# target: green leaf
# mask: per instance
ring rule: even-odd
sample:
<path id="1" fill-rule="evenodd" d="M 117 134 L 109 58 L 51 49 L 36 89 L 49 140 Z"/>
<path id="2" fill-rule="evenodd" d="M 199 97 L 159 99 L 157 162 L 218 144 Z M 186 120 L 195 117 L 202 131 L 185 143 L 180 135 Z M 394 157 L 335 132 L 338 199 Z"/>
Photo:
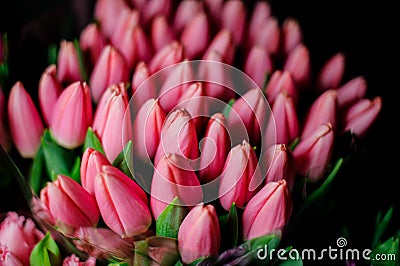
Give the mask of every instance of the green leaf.
<path id="1" fill-rule="evenodd" d="M 43 239 L 36 244 L 31 253 L 30 258 L 30 265 L 33 266 L 52 266 L 61 265 L 61 259 L 60 251 L 56 243 L 52 238 L 50 232 L 47 232 Z"/>
<path id="2" fill-rule="evenodd" d="M 89 128 L 86 135 L 85 141 L 83 147 L 83 152 L 88 148 L 92 148 L 100 152 L 104 155 L 105 155 L 105 153 L 100 140 L 99 139 L 92 129 L 92 128 L 89 127 Z"/>
<path id="3" fill-rule="evenodd" d="M 263 92 L 265 92 L 270 79 L 270 75 L 271 76 L 269 72 L 266 72 L 265 75 L 264 81 L 261 89 L 262 89 Z"/>
<path id="4" fill-rule="evenodd" d="M 85 65 L 85 60 L 84 62 L 83 54 L 80 47 L 79 42 L 76 38 L 73 42 L 76 49 L 77 54 L 79 63 L 79 67 L 81 75 L 83 81 L 88 81 L 88 77 Z"/>
<path id="5" fill-rule="evenodd" d="M 109 263 L 108 266 L 129 266 L 129 263 L 127 262 L 111 262 L 113 263 Z"/>
<path id="6" fill-rule="evenodd" d="M 41 189 L 45 186 L 46 182 L 50 180 L 48 176 L 43 170 L 45 163 L 44 158 L 44 154 L 42 146 L 39 146 L 39 148 L 33 161 L 30 172 L 29 181 L 31 187 L 36 195 L 39 195 Z"/>
<path id="7" fill-rule="evenodd" d="M 79 183 L 81 183 L 80 174 L 81 159 L 80 157 L 76 157 L 75 163 L 73 165 L 69 175 L 70 177 Z"/>
<path id="8" fill-rule="evenodd" d="M 398 266 L 399 264 L 399 238 L 391 237 L 383 243 L 379 245 L 371 252 L 370 257 L 369 255 L 371 265 L 378 266 L 382 265 L 389 266 Z"/>
<path id="9" fill-rule="evenodd" d="M 222 249 L 224 250 L 232 248 L 237 246 L 238 239 L 239 233 L 238 217 L 237 210 L 235 203 L 233 203 L 230 209 L 228 214 L 220 217 L 220 224 L 222 239 Z"/>
<path id="10" fill-rule="evenodd" d="M 390 207 L 388 211 L 386 213 L 382 219 L 382 214 L 380 211 L 378 214 L 376 220 L 375 230 L 372 243 L 372 248 L 375 248 L 387 227 L 391 219 L 393 212 L 393 207 Z"/>
<path id="11" fill-rule="evenodd" d="M 180 225 L 185 217 L 188 211 L 186 207 L 181 205 L 179 199 L 176 197 L 165 209 L 158 218 L 156 222 L 156 235 L 164 237 L 177 238 Z"/>
<path id="12" fill-rule="evenodd" d="M 294 254 L 290 254 L 289 251 L 292 250 L 292 247 L 287 247 L 284 253 L 279 255 L 285 259 L 282 259 L 276 258 L 273 263 L 272 266 L 302 266 L 303 264 L 303 262 L 300 256 L 299 252 L 298 252 Z M 295 258 L 293 257 L 296 256 Z"/>
<path id="13" fill-rule="evenodd" d="M 299 144 L 300 140 L 300 138 L 296 137 L 298 138 L 296 138 L 289 144 L 289 148 L 293 151 L 298 144 Z"/>
<path id="14" fill-rule="evenodd" d="M 134 243 L 135 247 L 134 258 L 134 266 L 145 266 L 150 265 L 151 261 L 147 254 L 148 244 L 149 243 L 145 240 L 140 240 L 142 241 L 137 241 Z"/>
<path id="15" fill-rule="evenodd" d="M 174 266 L 183 266 L 183 264 L 179 259 L 175 264 Z"/>
<path id="16" fill-rule="evenodd" d="M 50 44 L 48 48 L 47 55 L 47 57 L 48 65 L 55 64 L 57 64 L 57 58 L 58 54 L 57 45 L 55 44 Z"/>
<path id="17" fill-rule="evenodd" d="M 116 158 L 113 163 L 113 166 L 117 167 L 119 169 L 123 172 L 128 176 L 132 178 L 133 176 L 128 166 L 127 160 L 128 161 L 132 162 L 133 160 L 133 155 L 132 148 L 133 146 L 132 141 L 128 141 L 128 142 L 125 146 L 121 152 Z"/>
<path id="18" fill-rule="evenodd" d="M 143 240 L 135 242 L 134 266 L 138 266 L 154 264 L 161 265 L 174 265 L 178 261 L 179 257 L 177 247 L 177 243 L 176 239 L 154 236 L 153 236 Z"/>
<path id="19" fill-rule="evenodd" d="M 228 118 L 230 114 L 230 112 L 235 101 L 235 99 L 231 99 L 228 103 L 224 108 L 222 112 L 225 117 Z"/>

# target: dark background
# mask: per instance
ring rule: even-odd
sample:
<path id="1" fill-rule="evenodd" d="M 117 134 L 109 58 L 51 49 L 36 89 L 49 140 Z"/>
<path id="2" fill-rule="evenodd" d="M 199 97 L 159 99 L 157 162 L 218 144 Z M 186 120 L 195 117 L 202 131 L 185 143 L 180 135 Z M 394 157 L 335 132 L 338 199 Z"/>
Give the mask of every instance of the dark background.
<path id="1" fill-rule="evenodd" d="M 364 76 L 368 84 L 367 98 L 372 98 L 378 95 L 383 97 L 383 108 L 377 120 L 365 138 L 359 141 L 360 154 L 335 182 L 333 192 L 329 195 L 335 200 L 335 208 L 323 218 L 314 217 L 310 212 L 310 224 L 302 224 L 302 230 L 294 237 L 298 245 L 306 247 L 334 245 L 337 237 L 345 235 L 351 245 L 367 249 L 370 245 L 375 218 L 378 211 L 386 211 L 390 206 L 394 206 L 394 216 L 384 237 L 389 237 L 400 229 L 400 199 L 398 181 L 400 177 L 397 171 L 399 164 L 399 144 L 398 131 L 394 128 L 399 121 L 398 115 L 399 67 L 399 42 L 394 39 L 400 33 L 395 21 L 398 16 L 394 11 L 394 5 L 388 1 L 370 2 L 358 0 L 354 1 L 339 0 L 333 1 L 305 1 L 271 0 L 273 13 L 282 21 L 289 16 L 298 19 L 304 34 L 304 43 L 309 47 L 314 73 L 329 58 L 337 52 L 344 52 L 346 59 L 345 82 L 356 76 Z M 0 2 L 0 32 L 8 32 L 11 56 L 10 60 L 11 74 L 9 81 L 9 87 L 20 79 L 28 90 L 36 91 L 39 77 L 46 66 L 47 44 L 58 43 L 61 38 L 75 38 L 91 16 L 92 1 L 70 1 L 66 0 L 48 1 L 13 0 Z M 22 207 L 16 197 L 14 200 L 9 199 L 3 210 Z M 77 6 L 83 7 L 78 16 Z"/>

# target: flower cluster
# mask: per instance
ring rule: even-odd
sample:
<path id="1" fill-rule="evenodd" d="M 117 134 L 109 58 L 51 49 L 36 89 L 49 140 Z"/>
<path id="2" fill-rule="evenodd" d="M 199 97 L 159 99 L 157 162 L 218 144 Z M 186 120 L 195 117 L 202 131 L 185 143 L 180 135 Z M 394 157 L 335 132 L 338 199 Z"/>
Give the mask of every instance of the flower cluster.
<path id="1" fill-rule="evenodd" d="M 280 24 L 273 15 L 268 2 L 260 1 L 249 7 L 242 1 L 229 0 L 191 1 L 97 0 L 94 12 L 96 21 L 87 25 L 75 41 L 61 40 L 56 61 L 45 69 L 38 84 L 38 107 L 20 81 L 15 83 L 7 98 L 0 92 L 0 143 L 8 151 L 12 148 L 8 133 L 20 155 L 33 163 L 29 183 L 36 193 L 31 203 L 33 214 L 48 230 L 59 233 L 73 244 L 75 252 L 63 262 L 73 264 L 88 256 L 87 265 L 101 260 L 137 264 L 155 262 L 166 266 L 181 263 L 250 264 L 255 259 L 253 250 L 284 236 L 294 208 L 293 195 L 305 184 L 319 185 L 336 170 L 335 163 L 345 156 L 336 143 L 349 135 L 355 140 L 364 136 L 379 114 L 382 104 L 379 96 L 373 99 L 366 98 L 367 82 L 360 76 L 344 82 L 345 54 L 337 53 L 324 64 L 316 78 L 312 77 L 310 52 L 304 43 L 300 25 L 290 17 Z M 2 240 L 3 224 L 0 233 L 1 255 L 4 262 L 19 260 L 26 264 L 35 241 L 29 239 L 29 249 L 21 253 Z M 13 214 L 3 222 L 9 224 Z"/>

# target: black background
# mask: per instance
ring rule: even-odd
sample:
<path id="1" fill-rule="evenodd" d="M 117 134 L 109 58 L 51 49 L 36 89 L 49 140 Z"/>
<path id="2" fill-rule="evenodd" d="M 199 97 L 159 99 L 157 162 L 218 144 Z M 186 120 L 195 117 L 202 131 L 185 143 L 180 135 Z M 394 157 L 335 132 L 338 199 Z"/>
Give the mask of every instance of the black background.
<path id="1" fill-rule="evenodd" d="M 341 233 L 340 225 L 345 223 L 350 234 L 346 234 L 351 245 L 363 248 L 369 248 L 375 217 L 378 211 L 386 211 L 390 206 L 394 206 L 394 216 L 384 237 L 388 237 L 400 229 L 400 200 L 398 180 L 400 176 L 397 170 L 399 166 L 399 135 L 395 127 L 398 123 L 399 59 L 399 43 L 395 38 L 399 36 L 400 31 L 395 22 L 399 15 L 395 13 L 394 5 L 387 1 L 370 2 L 358 0 L 354 1 L 339 0 L 333 1 L 305 1 L 271 0 L 273 13 L 282 21 L 289 16 L 298 19 L 304 34 L 304 43 L 309 47 L 314 73 L 332 54 L 342 51 L 346 57 L 345 82 L 356 76 L 364 76 L 368 85 L 367 97 L 372 98 L 378 95 L 383 97 L 383 107 L 379 117 L 365 138 L 360 141 L 359 146 L 367 151 L 364 158 L 354 161 L 334 184 L 334 191 L 331 196 L 335 199 L 336 208 L 323 219 L 310 219 L 311 223 L 302 225 L 302 231 L 296 237 L 298 245 L 308 247 L 333 245 L 336 239 Z M 8 32 L 12 57 L 10 61 L 12 71 L 9 81 L 9 87 L 18 80 L 23 81 L 25 87 L 33 92 L 37 90 L 37 82 L 46 65 L 47 44 L 56 43 L 62 38 L 75 38 L 91 16 L 92 1 L 69 1 L 65 0 L 43 1 L 14 0 L 0 2 L 0 32 Z M 8 199 L 2 211 L 21 207 L 17 198 L 11 201 L 9 197 L 17 197 L 18 194 L 7 195 Z M 74 7 L 77 4 L 87 8 L 78 17 Z M 73 16 L 82 18 L 76 23 L 70 23 Z"/>

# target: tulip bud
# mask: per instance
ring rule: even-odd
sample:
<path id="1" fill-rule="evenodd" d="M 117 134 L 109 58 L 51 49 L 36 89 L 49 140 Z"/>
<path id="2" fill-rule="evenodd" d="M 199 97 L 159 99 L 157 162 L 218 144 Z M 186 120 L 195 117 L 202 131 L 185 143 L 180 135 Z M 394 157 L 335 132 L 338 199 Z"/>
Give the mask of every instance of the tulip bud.
<path id="1" fill-rule="evenodd" d="M 382 101 L 381 97 L 377 96 L 372 101 L 368 99 L 363 99 L 354 104 L 349 108 L 345 114 L 344 119 L 344 131 L 349 131 L 359 137 L 363 137 L 376 119 L 377 119 L 382 107 Z"/>
<path id="2" fill-rule="evenodd" d="M 261 181 L 261 175 L 260 170 L 255 152 L 250 146 L 248 142 L 243 141 L 243 143 L 237 145 L 231 149 L 228 155 L 222 172 L 220 178 L 219 197 L 221 204 L 225 210 L 229 210 L 234 202 L 239 208 L 243 208 L 256 192 L 256 187 L 254 184 L 258 185 Z"/>
<path id="3" fill-rule="evenodd" d="M 180 226 L 178 234 L 178 247 L 182 260 L 186 265 L 199 258 L 218 254 L 220 247 L 221 240 L 219 223 L 216 211 L 213 205 L 205 205 L 202 203 L 192 209 L 187 215 Z"/>
<path id="4" fill-rule="evenodd" d="M 150 210 L 149 211 L 147 196 L 140 186 L 127 176 L 115 167 L 104 165 L 101 172 L 97 177 L 95 183 L 95 197 L 103 219 L 107 226 L 122 237 L 129 237 L 143 233 L 149 228 L 152 222 Z"/>
<path id="5" fill-rule="evenodd" d="M 92 122 L 92 104 L 91 100 L 90 89 L 86 82 L 77 81 L 69 85 L 61 94 L 54 107 L 54 109 L 50 124 L 50 130 L 55 140 L 62 146 L 69 149 L 73 149 L 83 144 L 84 143 L 87 131 Z"/>
<path id="6" fill-rule="evenodd" d="M 71 254 L 71 255 L 64 258 L 62 264 L 64 266 L 95 266 L 96 264 L 96 259 L 93 257 L 89 257 L 86 261 L 82 262 L 79 257 L 74 254 Z"/>
<path id="7" fill-rule="evenodd" d="M 224 0 L 205 0 L 203 1 L 202 1 L 204 5 L 204 8 L 207 14 L 210 18 L 210 24 L 215 25 L 216 25 L 216 27 L 220 28 L 221 24 L 221 15 L 223 7 Z"/>
<path id="8" fill-rule="evenodd" d="M 337 102 L 336 91 L 332 90 L 328 90 L 319 96 L 314 102 L 308 111 L 305 118 L 304 123 L 302 134 L 303 137 L 307 135 L 320 125 L 326 123 L 330 123 L 334 130 L 336 128 L 336 124 Z"/>
<path id="9" fill-rule="evenodd" d="M 133 129 L 133 135 L 135 150 L 141 159 L 153 159 L 157 150 L 161 137 L 161 132 L 164 122 L 166 115 L 159 103 L 159 101 L 152 98 L 146 101 L 140 108 L 135 118 Z"/>
<path id="10" fill-rule="evenodd" d="M 124 87 L 113 86 L 113 93 L 110 95 L 104 94 L 103 96 L 108 97 L 105 102 L 105 105 L 101 108 L 97 108 L 94 116 L 93 125 L 93 130 L 99 137 L 102 143 L 106 156 L 110 162 L 113 162 L 118 155 L 123 149 L 126 143 L 123 143 L 123 136 L 125 133 L 126 139 L 130 139 L 130 127 L 123 123 L 126 121 L 124 116 L 128 105 L 128 101 L 125 94 L 122 91 L 127 89 Z M 104 102 L 102 97 L 100 102 Z"/>
<path id="11" fill-rule="evenodd" d="M 246 61 L 244 67 L 244 72 L 250 76 L 261 89 L 266 79 L 267 74 L 271 74 L 273 68 L 272 61 L 268 53 L 262 47 L 258 46 L 253 46 L 249 52 L 247 56 Z"/>
<path id="12" fill-rule="evenodd" d="M 128 81 L 129 75 L 127 66 L 123 56 L 111 45 L 107 45 L 102 51 L 95 65 L 90 77 L 90 81 L 92 93 L 93 100 L 97 103 L 100 99 L 104 91 L 111 85 L 120 83 Z"/>
<path id="13" fill-rule="evenodd" d="M 62 86 L 56 78 L 56 65 L 52 64 L 45 70 L 40 79 L 39 84 L 39 99 L 41 111 L 43 115 L 45 122 L 49 125 L 55 104 L 57 102 L 58 98 L 64 88 Z"/>
<path id="14" fill-rule="evenodd" d="M 202 56 L 207 47 L 209 40 L 209 27 L 208 20 L 206 14 L 202 13 L 198 13 L 186 26 L 183 31 L 180 39 L 183 45 L 185 50 L 185 54 L 188 59 L 194 59 Z"/>
<path id="15" fill-rule="evenodd" d="M 158 1 L 147 1 L 147 3 L 144 7 L 142 11 L 142 15 L 143 23 L 144 25 L 149 24 L 151 24 L 151 20 L 158 15 L 162 15 L 168 18 L 170 17 L 170 15 L 172 8 L 172 1 L 170 0 L 160 0 Z"/>
<path id="16" fill-rule="evenodd" d="M 296 147 L 293 152 L 296 168 L 297 173 L 302 175 L 308 177 L 311 182 L 316 182 L 322 178 L 326 171 L 332 155 L 333 150 L 334 138 L 334 134 L 333 129 L 331 124 L 327 123 L 319 126 L 313 130 L 306 136 L 302 139 Z"/>
<path id="17" fill-rule="evenodd" d="M 259 33 L 259 30 L 262 26 L 265 21 L 271 16 L 271 8 L 269 3 L 264 1 L 257 1 L 254 7 L 254 9 L 251 15 L 250 23 L 248 29 L 249 35 L 248 37 L 252 42 Z"/>
<path id="18" fill-rule="evenodd" d="M 60 45 L 60 48 L 58 53 L 57 64 L 57 76 L 59 81 L 63 83 L 69 84 L 73 82 L 83 80 L 80 69 L 78 55 L 76 48 L 73 42 L 63 40 Z"/>
<path id="19" fill-rule="evenodd" d="M 90 23 L 83 29 L 80 35 L 79 42 L 80 46 L 85 57 L 90 64 L 90 70 L 92 68 L 99 57 L 101 52 L 106 45 L 106 40 L 98 25 L 95 23 Z"/>
<path id="20" fill-rule="evenodd" d="M 287 57 L 284 66 L 283 70 L 288 71 L 291 75 L 297 86 L 303 87 L 307 87 L 310 81 L 311 70 L 310 61 L 309 50 L 302 44 L 298 44 L 290 53 Z"/>
<path id="21" fill-rule="evenodd" d="M 94 188 L 95 180 L 97 175 L 102 169 L 103 165 L 110 165 L 110 163 L 104 155 L 100 152 L 91 148 L 87 148 L 83 154 L 82 159 L 80 170 L 81 180 L 82 187 L 86 189 L 90 194 L 94 195 Z"/>
<path id="22" fill-rule="evenodd" d="M 204 137 L 201 142 L 201 153 L 200 157 L 199 174 L 199 178 L 202 183 L 206 183 L 210 182 L 218 177 L 222 172 L 227 155 L 230 149 L 230 141 L 229 134 L 227 130 L 227 123 L 226 119 L 224 115 L 220 113 L 215 113 L 210 119 L 208 123 Z"/>
<path id="23" fill-rule="evenodd" d="M 252 44 L 252 46 L 257 45 L 262 47 L 270 54 L 275 54 L 277 53 L 279 49 L 280 39 L 280 34 L 281 36 L 280 30 L 277 19 L 273 17 L 268 17 L 270 18 L 266 19 L 258 29 L 258 31 L 254 38 L 254 40 Z"/>
<path id="24" fill-rule="evenodd" d="M 30 254 L 35 245 L 43 238 L 43 233 L 36 228 L 34 222 L 29 218 L 25 218 L 24 216 L 20 216 L 14 212 L 8 212 L 7 215 L 0 225 L 0 265 L 29 265 L 29 260 Z M 2 264 L 3 261 L 6 264 Z"/>
<path id="25" fill-rule="evenodd" d="M 264 137 L 264 141 L 263 145 L 269 147 L 275 139 L 275 143 L 289 145 L 295 138 L 299 136 L 300 130 L 299 122 L 295 106 L 292 99 L 282 92 L 277 97 L 272 108 L 272 113 L 275 119 L 269 119 Z"/>
<path id="26" fill-rule="evenodd" d="M 134 106 L 136 110 L 140 108 L 146 101 L 152 98 L 157 98 L 157 90 L 153 80 L 149 79 L 150 75 L 150 72 L 146 64 L 141 60 L 136 66 L 134 73 L 133 73 L 131 85 L 133 93 L 132 99 L 134 102 Z"/>
<path id="27" fill-rule="evenodd" d="M 182 44 L 178 43 L 177 41 L 173 41 L 173 42 L 157 52 L 152 58 L 149 64 L 149 69 L 152 74 L 162 69 L 180 62 L 184 59 L 184 52 Z"/>
<path id="28" fill-rule="evenodd" d="M 48 213 L 51 218 L 53 223 L 58 226 L 60 222 L 65 225 L 74 227 L 87 226 L 95 226 L 99 220 L 100 214 L 94 197 L 70 177 L 62 175 L 58 175 L 56 180 L 52 182 L 48 182 L 46 187 L 42 189 L 40 196 L 42 203 L 47 209 Z"/>
<path id="29" fill-rule="evenodd" d="M 333 89 L 337 88 L 340 84 L 342 80 L 345 68 L 345 58 L 344 54 L 341 53 L 337 53 L 325 63 L 320 71 L 317 82 L 317 88 L 321 90 L 325 90 L 335 88 Z"/>
<path id="30" fill-rule="evenodd" d="M 102 31 L 106 37 L 110 38 L 113 34 L 115 30 L 120 18 L 124 15 L 124 12 L 128 12 L 130 10 L 128 6 L 124 0 L 97 0 L 94 9 L 94 16 L 99 22 Z"/>
<path id="31" fill-rule="evenodd" d="M 33 101 L 21 82 L 16 82 L 10 92 L 8 102 L 8 117 L 11 135 L 14 143 L 21 156 L 25 158 L 33 158 L 38 150 L 44 129 L 44 127 L 38 112 L 33 102 Z"/>
<path id="32" fill-rule="evenodd" d="M 246 21 L 246 7 L 242 1 L 232 0 L 224 2 L 221 16 L 222 28 L 231 31 L 233 35 L 236 45 L 240 45 L 243 37 Z"/>
<path id="33" fill-rule="evenodd" d="M 298 45 L 302 43 L 303 39 L 303 36 L 300 25 L 299 25 L 298 21 L 292 18 L 288 18 L 283 22 L 282 31 L 282 41 L 283 51 L 284 55 L 287 55 L 291 53 L 294 48 Z"/>
<path id="34" fill-rule="evenodd" d="M 173 201 L 175 197 L 178 197 L 179 201 L 186 206 L 194 206 L 203 200 L 203 193 L 198 179 L 187 159 L 177 154 L 170 153 L 161 157 L 155 169 L 151 185 L 151 196 L 150 200 L 151 208 L 154 218 L 157 219 L 167 206 Z"/>
<path id="35" fill-rule="evenodd" d="M 273 182 L 285 179 L 287 183 L 289 189 L 292 190 L 294 184 L 296 172 L 295 170 L 294 159 L 292 152 L 287 145 L 283 144 L 276 144 L 271 146 L 264 152 L 260 161 L 261 172 L 266 174 L 265 179 L 265 183 Z"/>
<path id="36" fill-rule="evenodd" d="M 269 182 L 250 200 L 245 209 L 242 217 L 243 227 L 243 238 L 246 240 L 272 233 L 275 231 L 282 231 L 289 220 L 292 210 L 292 200 L 290 196 L 290 193 L 285 180 L 281 180 L 277 182 Z"/>
<path id="37" fill-rule="evenodd" d="M 0 144 L 6 152 L 9 152 L 11 148 L 12 142 L 11 144 L 11 139 L 9 134 L 9 130 L 6 123 L 5 118 L 6 114 L 5 110 L 6 106 L 6 100 L 2 90 L 0 86 Z"/>
<path id="38" fill-rule="evenodd" d="M 173 26 L 174 26 L 175 33 L 180 34 L 186 25 L 199 13 L 203 11 L 203 6 L 201 2 L 194 0 L 182 0 L 184 1 L 180 1 L 179 5 L 177 7 L 175 14 Z"/>
<path id="39" fill-rule="evenodd" d="M 192 160 L 198 158 L 198 140 L 195 126 L 191 117 L 187 110 L 183 109 L 184 110 L 178 109 L 168 115 L 166 119 L 163 127 L 161 131 L 161 138 L 155 155 L 154 164 L 156 165 L 163 156 L 170 153 L 175 153 Z"/>
<path id="40" fill-rule="evenodd" d="M 151 37 L 152 45 L 155 51 L 161 50 L 163 48 L 169 44 L 173 41 L 175 36 L 173 31 L 168 23 L 167 19 L 163 16 L 156 16 L 152 23 L 151 30 Z"/>
<path id="41" fill-rule="evenodd" d="M 337 100 L 339 109 L 342 109 L 357 101 L 361 99 L 365 96 L 367 88 L 367 84 L 364 78 L 362 77 L 356 77 L 354 78 L 343 85 L 336 90 L 337 94 Z"/>
<path id="42" fill-rule="evenodd" d="M 276 70 L 271 76 L 267 86 L 265 90 L 267 96 L 269 104 L 273 104 L 276 98 L 279 94 L 283 92 L 289 97 L 293 100 L 294 104 L 297 105 L 298 101 L 298 95 L 299 93 L 295 85 L 291 75 L 289 72 L 285 71 Z"/>
<path id="43" fill-rule="evenodd" d="M 207 50 L 204 52 L 203 59 L 207 58 L 211 52 L 215 51 L 215 52 L 219 53 L 221 57 L 223 62 L 227 64 L 232 64 L 234 59 L 235 46 L 234 42 L 234 38 L 232 32 L 228 30 L 224 29 L 222 29 L 217 33 L 211 41 L 211 42 L 208 46 Z"/>
<path id="44" fill-rule="evenodd" d="M 112 85 L 107 88 L 102 95 L 102 96 L 98 104 L 97 103 L 96 111 L 99 110 L 105 110 L 108 100 L 114 95 L 122 95 L 123 98 L 127 100 L 128 100 L 128 96 L 127 85 L 128 84 L 120 82 L 122 83 Z"/>

